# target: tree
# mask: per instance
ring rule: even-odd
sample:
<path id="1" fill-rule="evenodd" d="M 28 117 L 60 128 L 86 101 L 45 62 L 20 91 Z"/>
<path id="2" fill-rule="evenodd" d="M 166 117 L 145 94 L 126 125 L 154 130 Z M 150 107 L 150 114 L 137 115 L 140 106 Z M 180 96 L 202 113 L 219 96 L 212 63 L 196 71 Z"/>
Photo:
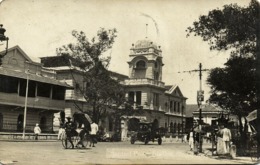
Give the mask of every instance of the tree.
<path id="1" fill-rule="evenodd" d="M 211 95 L 208 101 L 230 111 L 238 116 L 240 123 L 240 132 L 243 138 L 241 138 L 241 142 L 245 141 L 246 128 L 242 128 L 241 118 L 247 116 L 250 112 L 259 107 L 259 102 L 257 102 L 257 89 L 256 91 L 257 83 L 256 79 L 257 71 L 256 73 L 257 63 L 257 54 L 259 50 L 259 44 L 257 44 L 257 35 L 259 32 L 259 5 L 256 0 L 252 0 L 248 7 L 241 7 L 235 4 L 226 5 L 221 9 L 216 9 L 209 11 L 208 15 L 199 16 L 199 21 L 195 21 L 192 26 L 187 28 L 188 36 L 193 33 L 195 36 L 199 36 L 210 45 L 210 50 L 224 51 L 228 50 L 231 52 L 230 57 L 225 64 L 225 68 L 215 68 L 211 70 L 207 81 L 211 88 Z"/>
<path id="2" fill-rule="evenodd" d="M 188 27 L 187 32 L 188 32 L 187 36 L 190 36 L 191 32 L 195 34 L 193 35 L 202 37 L 204 41 L 207 41 L 210 46 L 210 50 L 218 50 L 218 51 L 231 49 L 231 55 L 236 55 L 245 56 L 252 56 L 256 57 L 256 50 L 257 52 L 256 46 L 257 36 L 256 38 L 257 30 L 257 25 L 259 17 L 259 5 L 256 0 L 252 0 L 248 7 L 241 7 L 236 4 L 224 5 L 223 10 L 216 9 L 209 11 L 208 15 L 204 15 L 199 17 L 199 21 L 195 21 L 192 27 Z"/>
<path id="3" fill-rule="evenodd" d="M 57 49 L 58 56 L 62 56 L 66 60 L 64 61 L 69 61 L 69 65 L 74 68 L 78 68 L 83 77 L 83 81 L 85 83 L 80 90 L 84 97 L 91 106 L 92 108 L 89 112 L 95 122 L 99 122 L 102 117 L 107 114 L 107 109 L 112 107 L 113 104 L 116 107 L 120 106 L 124 101 L 124 89 L 120 82 L 111 76 L 111 72 L 107 70 L 110 61 L 110 57 L 102 57 L 103 53 L 112 48 L 112 46 L 116 37 L 116 29 L 112 29 L 106 30 L 102 28 L 97 32 L 97 36 L 92 38 L 90 42 L 84 32 L 72 31 L 72 35 L 75 37 L 77 42 L 74 44 L 71 43 L 62 47 Z M 75 102 L 76 108 L 77 106 L 79 110 L 84 111 L 79 105 Z M 73 80 L 77 81 L 76 79 Z"/>

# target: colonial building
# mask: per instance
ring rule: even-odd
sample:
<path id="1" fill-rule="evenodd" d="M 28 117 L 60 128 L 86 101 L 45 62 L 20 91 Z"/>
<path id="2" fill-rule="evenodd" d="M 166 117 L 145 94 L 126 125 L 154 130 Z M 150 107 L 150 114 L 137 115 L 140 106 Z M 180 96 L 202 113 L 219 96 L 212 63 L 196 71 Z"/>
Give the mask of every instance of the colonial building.
<path id="1" fill-rule="evenodd" d="M 141 111 L 144 113 L 140 115 L 130 116 L 123 116 L 121 124 L 122 133 L 121 135 L 122 139 L 127 139 L 128 134 L 128 130 L 132 129 L 128 127 L 132 125 L 131 122 L 135 122 L 134 119 L 145 120 L 153 123 L 153 125 L 156 129 L 162 127 L 168 129 L 168 132 L 175 133 L 180 133 L 184 128 L 185 119 L 186 97 L 184 97 L 180 89 L 177 85 L 166 85 L 162 80 L 162 74 L 163 62 L 162 51 L 159 46 L 155 43 L 149 40 L 140 40 L 135 43 L 137 44 L 132 44 L 132 48 L 130 49 L 129 62 L 128 60 L 129 70 L 129 79 L 124 80 L 124 84 L 127 88 L 126 98 L 128 98 L 128 101 L 133 104 L 133 108 L 137 111 Z"/>
<path id="2" fill-rule="evenodd" d="M 0 131 L 22 131 L 24 119 L 26 119 L 26 126 L 25 130 L 31 132 L 37 122 L 40 126 L 43 132 L 53 132 L 53 114 L 56 112 L 63 111 L 65 107 L 65 100 L 64 102 L 65 91 L 69 86 L 66 84 L 56 80 L 56 73 L 54 70 L 43 68 L 41 64 L 32 61 L 29 57 L 18 45 L 9 49 L 7 55 L 2 60 L 2 64 L 0 67 Z M 26 114 L 24 113 L 26 108 L 27 110 Z"/>
<path id="3" fill-rule="evenodd" d="M 129 66 L 129 77 L 124 75 L 113 72 L 111 72 L 111 76 L 119 80 L 126 88 L 126 98 L 132 106 L 136 113 L 135 115 L 130 116 L 122 115 L 121 120 L 120 130 L 122 140 L 127 139 L 128 131 L 131 130 L 131 122 L 135 122 L 137 120 L 145 120 L 154 123 L 154 127 L 158 128 L 161 127 L 166 129 L 172 133 L 181 133 L 185 128 L 185 119 L 186 97 L 184 97 L 180 89 L 177 85 L 166 85 L 162 80 L 162 69 L 163 65 L 162 58 L 162 52 L 159 46 L 148 40 L 139 40 L 135 45 L 133 44 L 130 52 L 128 64 Z M 57 73 L 57 79 L 64 81 L 74 87 L 74 89 L 67 89 L 65 97 L 66 102 L 65 115 L 72 115 L 80 109 L 86 110 L 91 108 L 83 97 L 82 92 L 86 84 L 83 80 L 83 72 L 76 68 L 73 64 L 73 59 L 69 57 L 64 58 L 60 56 L 54 56 L 50 57 L 44 57 L 40 59 L 44 67 L 55 70 Z M 114 116 L 108 116 L 102 119 L 99 124 L 103 127 L 105 131 L 111 134 L 114 134 L 116 124 Z M 56 114 L 54 122 L 58 127 L 59 123 L 60 114 Z M 143 113 L 138 113 L 139 110 Z"/>
<path id="4" fill-rule="evenodd" d="M 77 66 L 76 68 L 76 63 L 74 67 L 74 59 L 68 56 L 50 56 L 46 57 L 41 57 L 41 62 L 45 68 L 52 69 L 53 71 L 54 69 L 57 74 L 57 79 L 61 81 L 63 81 L 72 86 L 74 87 L 66 90 L 65 99 L 66 103 L 66 107 L 65 110 L 60 113 L 56 113 L 54 117 L 54 127 L 55 131 L 57 131 L 60 125 L 61 116 L 72 116 L 76 113 L 78 112 L 91 110 L 92 108 L 87 102 L 83 95 L 86 88 L 86 83 L 83 78 L 84 74 Z M 104 130 L 105 131 L 111 134 L 113 134 L 114 130 L 114 126 L 113 117 L 112 119 L 110 115 L 106 117 L 101 119 L 100 123 L 98 123 Z M 122 81 L 128 77 L 124 75 L 114 72 L 110 72 L 111 77 L 120 81 Z"/>

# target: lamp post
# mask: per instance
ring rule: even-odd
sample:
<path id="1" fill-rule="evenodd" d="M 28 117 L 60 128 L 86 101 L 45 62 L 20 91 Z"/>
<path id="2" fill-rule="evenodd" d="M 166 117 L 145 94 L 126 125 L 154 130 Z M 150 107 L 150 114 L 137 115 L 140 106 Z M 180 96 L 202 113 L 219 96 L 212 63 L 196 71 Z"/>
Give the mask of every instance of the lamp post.
<path id="1" fill-rule="evenodd" d="M 8 40 L 10 39 L 3 34 L 7 31 L 3 28 L 3 26 L 4 25 L 0 24 L 0 41 L 2 42 L 6 41 L 6 48 L 4 49 L 6 49 L 5 53 L 0 55 L 0 63 L 1 61 L 2 63 L 1 59 L 7 54 L 8 50 Z M 1 63 L 0 64 L 1 66 Z"/>
<path id="2" fill-rule="evenodd" d="M 26 124 L 27 110 L 27 106 L 28 96 L 28 92 L 29 78 L 29 70 L 27 70 L 26 73 L 27 80 L 26 83 L 26 93 L 25 98 L 24 113 L 23 128 L 23 139 L 25 139 L 25 134 Z"/>

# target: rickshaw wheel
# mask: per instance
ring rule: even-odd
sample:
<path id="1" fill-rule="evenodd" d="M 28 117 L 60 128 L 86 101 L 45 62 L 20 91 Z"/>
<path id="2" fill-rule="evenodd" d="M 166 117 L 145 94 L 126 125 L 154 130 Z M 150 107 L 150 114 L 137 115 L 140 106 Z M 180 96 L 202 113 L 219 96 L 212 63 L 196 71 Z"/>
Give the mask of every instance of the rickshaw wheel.
<path id="1" fill-rule="evenodd" d="M 82 140 L 84 146 L 87 147 L 88 143 L 90 140 L 90 139 L 86 133 L 84 136 L 83 142 Z"/>
<path id="2" fill-rule="evenodd" d="M 65 138 L 61 140 L 62 142 L 62 146 L 63 144 L 64 149 L 72 148 L 72 147 L 71 143 L 67 140 L 67 146 L 66 148 L 65 141 L 66 143 L 66 138 Z"/>

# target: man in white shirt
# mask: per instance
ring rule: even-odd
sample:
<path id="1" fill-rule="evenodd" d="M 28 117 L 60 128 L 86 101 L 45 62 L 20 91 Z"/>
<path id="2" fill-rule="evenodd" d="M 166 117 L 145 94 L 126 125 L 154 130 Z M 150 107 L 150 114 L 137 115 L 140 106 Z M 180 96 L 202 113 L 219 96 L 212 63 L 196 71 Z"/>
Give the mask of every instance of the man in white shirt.
<path id="1" fill-rule="evenodd" d="M 41 130 L 38 123 L 36 123 L 36 126 L 34 128 L 35 140 L 38 140 L 38 136 L 41 132 Z"/>
<path id="2" fill-rule="evenodd" d="M 95 147 L 94 144 L 95 143 L 97 142 L 96 135 L 98 131 L 98 125 L 94 122 L 92 122 L 91 126 L 90 124 L 91 128 L 90 134 L 91 140 L 90 146 L 91 148 L 91 144 L 92 142 L 92 147 Z"/>
<path id="3" fill-rule="evenodd" d="M 222 137 L 224 144 L 224 153 L 229 153 L 229 147 L 231 139 L 231 133 L 230 129 L 226 128 L 226 126 L 224 126 L 224 127 L 221 131 Z"/>

